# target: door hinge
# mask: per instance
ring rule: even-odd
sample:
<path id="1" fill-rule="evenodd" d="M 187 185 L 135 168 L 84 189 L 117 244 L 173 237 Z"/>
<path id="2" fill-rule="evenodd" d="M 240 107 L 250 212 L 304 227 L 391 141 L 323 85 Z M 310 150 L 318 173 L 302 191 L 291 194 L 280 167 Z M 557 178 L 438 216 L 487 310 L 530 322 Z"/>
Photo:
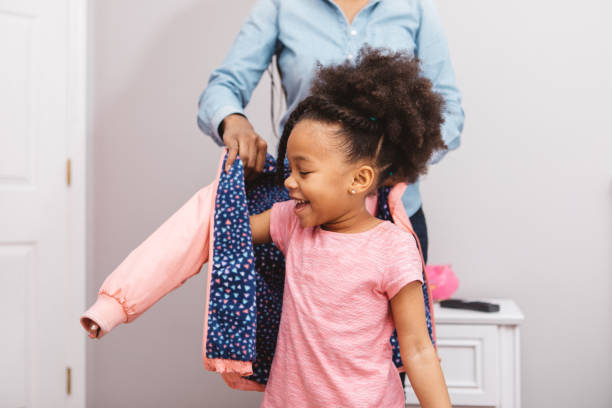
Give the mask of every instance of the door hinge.
<path id="1" fill-rule="evenodd" d="M 67 159 L 66 170 L 66 181 L 68 186 L 72 185 L 71 184 L 71 160 L 69 159 Z"/>
<path id="2" fill-rule="evenodd" d="M 71 369 L 70 367 L 66 367 L 66 391 L 67 395 L 71 395 Z"/>

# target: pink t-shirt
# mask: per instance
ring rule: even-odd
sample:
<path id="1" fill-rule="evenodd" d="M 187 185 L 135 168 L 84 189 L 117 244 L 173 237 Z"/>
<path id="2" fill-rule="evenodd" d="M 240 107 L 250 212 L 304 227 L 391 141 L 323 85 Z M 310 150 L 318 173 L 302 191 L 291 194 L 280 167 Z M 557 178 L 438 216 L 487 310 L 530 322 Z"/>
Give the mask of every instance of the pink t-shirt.
<path id="1" fill-rule="evenodd" d="M 402 287 L 415 280 L 423 281 L 420 256 L 413 236 L 388 220 L 365 232 L 350 234 L 332 232 L 319 228 L 302 228 L 294 212 L 295 202 L 291 200 L 274 205 L 271 212 L 270 231 L 273 241 L 286 256 L 286 268 L 282 312 L 276 349 L 261 407 L 390 407 L 397 408 L 404 407 L 404 395 L 397 369 L 393 363 L 390 339 L 394 328 L 389 301 Z"/>

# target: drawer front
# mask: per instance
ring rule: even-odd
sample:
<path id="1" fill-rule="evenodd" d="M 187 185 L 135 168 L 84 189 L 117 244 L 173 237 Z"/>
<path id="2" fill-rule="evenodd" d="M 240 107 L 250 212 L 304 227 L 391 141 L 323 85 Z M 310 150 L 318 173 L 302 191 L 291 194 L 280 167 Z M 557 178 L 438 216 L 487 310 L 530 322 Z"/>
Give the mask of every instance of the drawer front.
<path id="1" fill-rule="evenodd" d="M 499 378 L 498 374 L 499 350 L 498 329 L 496 325 L 478 325 L 440 324 L 435 327 L 438 343 L 438 353 L 442 360 L 441 364 L 452 405 L 495 406 L 499 404 Z M 419 404 L 417 399 L 408 380 L 406 380 L 406 404 Z"/>

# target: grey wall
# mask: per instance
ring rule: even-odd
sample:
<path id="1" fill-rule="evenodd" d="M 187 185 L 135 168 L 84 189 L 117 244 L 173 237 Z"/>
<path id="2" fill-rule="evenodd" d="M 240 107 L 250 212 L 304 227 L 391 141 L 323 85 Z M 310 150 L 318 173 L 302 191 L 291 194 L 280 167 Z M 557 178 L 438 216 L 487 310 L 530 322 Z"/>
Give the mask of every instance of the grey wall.
<path id="1" fill-rule="evenodd" d="M 463 97 L 467 119 L 462 147 L 432 169 L 423 187 L 431 239 L 431 263 L 452 263 L 461 280 L 457 297 L 507 297 L 515 299 L 527 317 L 521 329 L 523 399 L 524 407 L 612 407 L 612 324 L 612 256 L 612 140 L 609 123 L 612 62 L 612 29 L 606 20 L 612 13 L 609 1 L 586 0 L 579 3 L 567 1 L 513 1 L 439 0 Z"/>
<path id="2" fill-rule="evenodd" d="M 433 263 L 452 263 L 462 282 L 457 297 L 513 297 L 527 316 L 522 331 L 523 404 L 527 407 L 609 406 L 612 401 L 611 327 L 612 219 L 612 141 L 609 124 L 612 59 L 606 39 L 612 37 L 612 30 L 603 24 L 611 9 L 603 0 L 526 2 L 442 1 L 438 1 L 447 31 L 467 115 L 463 146 L 432 169 L 423 184 Z M 198 131 L 195 120 L 197 99 L 212 69 L 219 64 L 247 14 L 252 1 L 152 0 L 91 1 L 91 130 L 89 188 L 88 299 L 92 304 L 98 287 L 123 258 L 198 189 L 213 179 L 220 149 Z M 88 407 L 257 407 L 262 394 L 229 390 L 219 376 L 205 371 L 200 360 L 205 292 L 203 276 L 197 275 L 129 325 L 121 326 L 100 341 L 88 341 Z M 273 143 L 269 121 L 269 81 L 264 77 L 247 111 L 257 130 Z"/>

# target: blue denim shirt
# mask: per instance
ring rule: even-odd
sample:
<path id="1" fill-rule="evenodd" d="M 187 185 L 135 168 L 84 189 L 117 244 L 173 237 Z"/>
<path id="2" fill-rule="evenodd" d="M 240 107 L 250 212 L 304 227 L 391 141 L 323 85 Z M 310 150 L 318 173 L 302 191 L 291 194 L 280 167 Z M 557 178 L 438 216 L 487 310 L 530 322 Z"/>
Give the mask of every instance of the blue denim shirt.
<path id="1" fill-rule="evenodd" d="M 287 110 L 280 122 L 280 135 L 290 112 L 307 96 L 317 63 L 325 65 L 353 59 L 364 44 L 396 50 L 408 50 L 420 58 L 425 75 L 432 80 L 436 91 L 443 95 L 446 101 L 445 122 L 442 129 L 443 139 L 450 150 L 458 148 L 464 120 L 461 97 L 455 83 L 455 76 L 450 60 L 446 38 L 432 0 L 372 0 L 358 13 L 350 25 L 341 9 L 331 0 L 258 0 L 220 67 L 213 71 L 199 102 L 198 123 L 201 130 L 212 137 L 218 145 L 224 145 L 218 133 L 218 126 L 227 115 L 234 113 L 245 114 L 243 109 L 247 105 L 256 86 L 275 55 L 287 103 Z M 407 188 L 402 200 L 410 217 L 422 205 L 417 182 Z M 439 161 L 447 150 L 435 152 L 431 163 Z"/>

